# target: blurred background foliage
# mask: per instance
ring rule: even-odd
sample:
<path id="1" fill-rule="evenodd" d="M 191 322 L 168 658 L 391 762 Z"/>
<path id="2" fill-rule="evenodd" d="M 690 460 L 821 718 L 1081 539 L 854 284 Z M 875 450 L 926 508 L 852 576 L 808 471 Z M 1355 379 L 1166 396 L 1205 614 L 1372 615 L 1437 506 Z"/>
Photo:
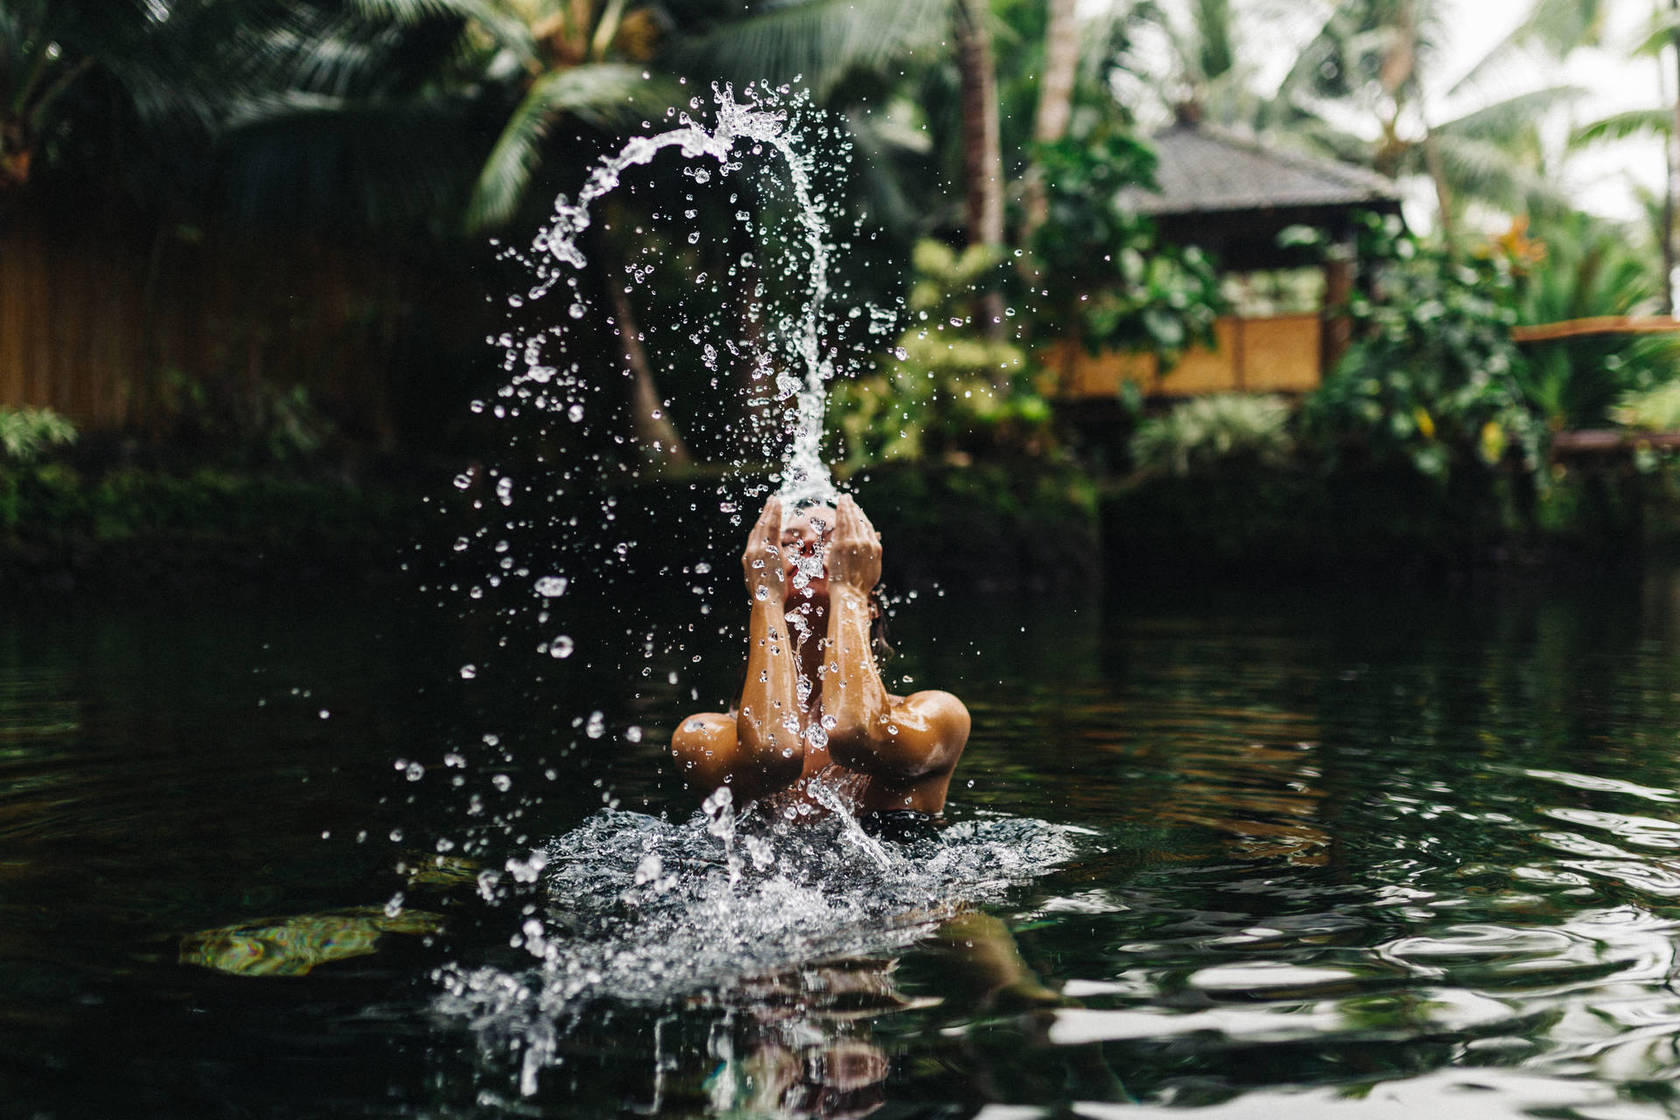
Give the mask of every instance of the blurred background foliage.
<path id="1" fill-rule="evenodd" d="M 1271 0 L 777 0 L 9 0 L 0 10 L 0 239 L 52 246 L 130 246 L 86 292 L 132 290 L 142 322 L 188 316 L 216 341 L 186 361 L 145 325 L 116 395 L 148 406 L 150 419 L 118 431 L 90 425 L 71 443 L 49 413 L 3 411 L 11 527 L 32 523 L 24 498 L 131 472 L 252 472 L 297 483 L 418 486 L 440 475 L 427 461 L 480 457 L 492 439 L 464 407 L 499 376 L 483 338 L 497 330 L 517 271 L 487 241 L 521 244 L 599 157 L 722 81 L 796 83 L 827 113 L 853 162 L 836 195 L 848 301 L 897 311 L 895 342 L 834 389 L 834 452 L 847 471 L 1033 469 L 1119 491 L 1233 473 L 1333 480 L 1384 472 L 1399 493 L 1483 492 L 1461 506 L 1532 530 L 1584 469 L 1553 454 L 1555 434 L 1586 428 L 1672 429 L 1677 336 L 1606 334 L 1532 346 L 1517 341 L 1522 326 L 1603 316 L 1667 315 L 1672 306 L 1674 182 L 1639 223 L 1581 213 L 1559 189 L 1562 169 L 1620 136 L 1671 132 L 1672 104 L 1576 125 L 1562 141 L 1542 124 L 1580 93 L 1545 79 L 1574 51 L 1603 47 L 1607 0 L 1533 0 L 1525 19 L 1451 88 L 1472 109 L 1439 119 L 1429 98 L 1453 28 L 1437 0 L 1327 0 L 1276 86 L 1260 86 L 1253 35 Z M 1153 183 L 1152 131 L 1173 122 L 1241 130 L 1281 149 L 1333 156 L 1426 188 L 1433 211 L 1411 228 L 1374 216 L 1357 229 L 1363 276 L 1345 304 L 1353 342 L 1318 390 L 1299 399 L 1150 400 L 1130 381 L 1098 448 L 1064 421 L 1044 354 L 1050 343 L 1151 354 L 1165 373 L 1228 312 L 1218 259 L 1170 242 L 1118 201 L 1122 188 Z M 701 243 L 668 243 L 642 216 L 671 206 L 677 187 L 655 180 L 619 198 L 597 237 L 586 282 L 603 291 L 628 266 L 652 270 L 627 311 L 655 341 L 692 276 L 718 273 L 745 248 L 729 219 L 787 205 L 771 184 L 742 182 L 737 200 L 698 199 Z M 772 423 L 749 359 L 724 367 L 679 344 L 645 373 L 663 425 L 699 463 L 742 463 L 740 432 Z M 529 455 L 569 439 L 634 464 L 648 430 L 603 311 L 592 350 L 576 355 L 610 405 L 597 423 L 527 441 Z M 173 305 L 176 279 L 233 260 L 215 315 Z M 1659 66 L 1680 24 L 1663 12 L 1627 51 L 1629 66 Z M 1630 454 L 1593 470 L 1606 487 L 1668 469 L 1661 453 Z M 725 284 L 714 321 L 752 336 Z M 1515 59 L 1529 80 L 1468 92 Z M 275 340 L 315 332 L 307 361 Z M 776 299 L 780 276 L 740 277 Z"/>

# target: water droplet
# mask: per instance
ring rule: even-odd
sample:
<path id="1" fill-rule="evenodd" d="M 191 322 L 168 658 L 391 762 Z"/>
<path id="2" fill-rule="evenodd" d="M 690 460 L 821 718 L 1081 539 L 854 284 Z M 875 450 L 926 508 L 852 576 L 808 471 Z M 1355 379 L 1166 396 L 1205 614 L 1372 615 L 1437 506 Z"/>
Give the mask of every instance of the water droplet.
<path id="1" fill-rule="evenodd" d="M 572 638 L 563 634 L 555 637 L 548 645 L 548 652 L 551 657 L 557 659 L 566 659 L 574 652 L 574 642 Z"/>
<path id="2" fill-rule="evenodd" d="M 546 576 L 538 579 L 534 585 L 534 591 L 540 596 L 547 598 L 555 598 L 564 594 L 568 585 L 567 577 L 555 576 Z"/>
<path id="3" fill-rule="evenodd" d="M 459 673 L 462 679 L 472 679 L 476 677 L 477 669 L 475 665 L 469 663 L 461 666 Z"/>

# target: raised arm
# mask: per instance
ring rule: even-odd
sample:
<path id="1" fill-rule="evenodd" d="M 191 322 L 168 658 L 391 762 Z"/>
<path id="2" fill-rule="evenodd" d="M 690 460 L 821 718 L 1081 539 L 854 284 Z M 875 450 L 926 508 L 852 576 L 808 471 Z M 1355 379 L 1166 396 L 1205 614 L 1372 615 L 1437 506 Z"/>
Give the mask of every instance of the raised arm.
<path id="1" fill-rule="evenodd" d="M 965 706 L 951 693 L 925 690 L 900 699 L 886 692 L 870 643 L 870 592 L 880 578 L 882 553 L 879 535 L 849 495 L 838 502 L 835 529 L 826 554 L 829 601 L 828 641 L 822 690 L 824 716 L 833 718 L 828 741 L 832 757 L 842 764 L 900 787 L 928 785 L 934 811 L 943 804 L 944 785 L 966 744 L 971 722 Z"/>
<path id="2" fill-rule="evenodd" d="M 787 786 L 797 779 L 805 762 L 797 690 L 797 667 L 784 613 L 785 573 L 777 542 L 781 521 L 780 501 L 769 499 L 750 535 L 741 561 L 750 600 L 749 640 L 746 679 L 733 716 L 706 712 L 684 720 L 673 737 L 672 749 L 685 780 L 705 791 L 729 785 L 739 803 Z"/>

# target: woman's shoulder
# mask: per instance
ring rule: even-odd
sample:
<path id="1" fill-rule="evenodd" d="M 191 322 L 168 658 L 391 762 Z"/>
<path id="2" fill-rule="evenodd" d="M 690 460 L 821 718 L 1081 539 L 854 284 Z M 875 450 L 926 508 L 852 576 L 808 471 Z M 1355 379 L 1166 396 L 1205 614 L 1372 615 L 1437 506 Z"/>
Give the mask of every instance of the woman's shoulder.
<path id="1" fill-rule="evenodd" d="M 959 720 L 966 726 L 970 717 L 965 704 L 955 694 L 942 690 L 923 690 L 893 698 L 897 705 L 908 711 L 932 720 Z"/>

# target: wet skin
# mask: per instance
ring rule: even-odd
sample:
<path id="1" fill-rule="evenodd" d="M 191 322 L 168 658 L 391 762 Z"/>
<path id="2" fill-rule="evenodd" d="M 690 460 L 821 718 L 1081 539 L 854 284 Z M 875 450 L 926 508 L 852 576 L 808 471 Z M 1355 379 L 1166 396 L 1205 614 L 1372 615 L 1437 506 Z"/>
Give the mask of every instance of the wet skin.
<path id="1" fill-rule="evenodd" d="M 950 778 L 968 738 L 971 717 L 955 695 L 934 689 L 896 697 L 885 690 L 870 642 L 871 592 L 881 576 L 881 537 L 849 495 L 833 509 L 819 507 L 792 516 L 784 527 L 780 501 L 771 498 L 752 530 L 742 560 L 751 609 L 746 683 L 732 713 L 700 713 L 683 720 L 673 738 L 672 750 L 682 777 L 702 795 L 728 785 L 737 804 L 785 791 L 808 800 L 807 783 L 815 775 L 851 793 L 853 811 L 911 810 L 935 814 L 943 807 Z"/>

